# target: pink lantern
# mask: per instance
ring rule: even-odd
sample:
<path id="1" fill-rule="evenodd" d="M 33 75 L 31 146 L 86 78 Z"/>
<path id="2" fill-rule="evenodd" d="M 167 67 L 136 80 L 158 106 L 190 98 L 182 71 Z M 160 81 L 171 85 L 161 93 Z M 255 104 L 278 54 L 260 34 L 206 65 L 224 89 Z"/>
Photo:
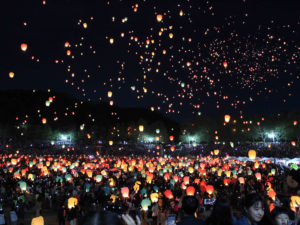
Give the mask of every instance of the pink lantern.
<path id="1" fill-rule="evenodd" d="M 129 188 L 128 187 L 125 187 L 121 188 L 121 193 L 124 198 L 128 198 L 129 196 Z"/>

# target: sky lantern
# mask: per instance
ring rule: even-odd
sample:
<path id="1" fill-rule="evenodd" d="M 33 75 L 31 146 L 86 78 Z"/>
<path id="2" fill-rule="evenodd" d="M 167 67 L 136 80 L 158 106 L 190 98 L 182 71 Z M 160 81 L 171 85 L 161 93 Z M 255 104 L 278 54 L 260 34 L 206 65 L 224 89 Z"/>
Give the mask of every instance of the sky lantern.
<path id="1" fill-rule="evenodd" d="M 151 205 L 151 201 L 148 199 L 143 199 L 141 203 L 142 210 L 147 211 L 149 206 Z"/>
<path id="2" fill-rule="evenodd" d="M 124 198 L 128 198 L 129 196 L 129 188 L 128 187 L 124 187 L 122 188 L 121 189 L 121 193 L 123 197 Z"/>
<path id="3" fill-rule="evenodd" d="M 166 198 L 170 199 L 173 199 L 173 195 L 171 191 L 172 190 L 166 190 L 164 193 L 165 197 L 166 195 Z"/>
<path id="4" fill-rule="evenodd" d="M 12 165 L 16 165 L 17 163 L 17 159 L 13 158 L 12 160 L 11 158 L 11 163 Z"/>
<path id="5" fill-rule="evenodd" d="M 98 183 L 102 181 L 102 175 L 97 175 L 95 179 L 96 179 L 96 183 L 97 181 Z"/>
<path id="6" fill-rule="evenodd" d="M 114 39 L 112 38 L 109 39 L 110 44 L 113 44 L 114 43 Z"/>
<path id="7" fill-rule="evenodd" d="M 111 101 L 109 101 L 110 106 L 113 106 L 114 103 L 112 99 Z"/>
<path id="8" fill-rule="evenodd" d="M 186 185 L 190 184 L 189 183 L 189 176 L 185 176 L 183 179 L 183 181 L 185 184 Z"/>
<path id="9" fill-rule="evenodd" d="M 183 12 L 184 11 L 180 10 L 179 15 L 182 16 L 183 16 Z"/>
<path id="10" fill-rule="evenodd" d="M 169 33 L 169 38 L 172 39 L 173 37 L 173 33 Z"/>
<path id="11" fill-rule="evenodd" d="M 10 79 L 14 78 L 15 75 L 14 72 L 9 72 L 9 78 L 12 78 Z"/>
<path id="12" fill-rule="evenodd" d="M 65 42 L 65 45 L 64 45 L 66 48 L 70 46 L 70 43 L 69 42 Z"/>
<path id="13" fill-rule="evenodd" d="M 26 43 L 22 43 L 21 46 L 21 50 L 25 52 L 26 50 L 27 52 L 28 45 Z"/>
<path id="14" fill-rule="evenodd" d="M 113 94 L 112 91 L 108 91 L 107 94 L 108 97 L 111 98 Z"/>
<path id="15" fill-rule="evenodd" d="M 295 126 L 299 123 L 296 121 L 294 121 L 293 124 Z"/>
<path id="16" fill-rule="evenodd" d="M 239 177 L 238 180 L 240 184 L 245 184 L 245 179 L 243 177 Z"/>
<path id="17" fill-rule="evenodd" d="M 139 125 L 139 131 L 142 132 L 144 131 L 144 126 L 143 125 Z"/>
<path id="18" fill-rule="evenodd" d="M 160 14 L 159 13 L 156 17 L 157 21 L 160 22 L 163 20 L 163 16 Z"/>
<path id="19" fill-rule="evenodd" d="M 223 61 L 223 67 L 226 69 L 228 65 L 229 64 L 225 61 L 224 63 Z"/>
<path id="20" fill-rule="evenodd" d="M 46 124 L 47 123 L 47 119 L 46 118 L 42 118 L 42 124 Z"/>
<path id="21" fill-rule="evenodd" d="M 173 153 L 175 150 L 175 146 L 170 146 L 170 149 Z"/>
<path id="22" fill-rule="evenodd" d="M 75 208 L 75 207 L 78 203 L 78 199 L 74 197 L 72 197 L 68 199 L 68 208 L 70 209 Z"/>
<path id="23" fill-rule="evenodd" d="M 275 200 L 276 194 L 276 192 L 272 189 L 268 192 L 268 196 L 272 199 Z"/>
<path id="24" fill-rule="evenodd" d="M 229 116 L 231 115 L 225 115 L 224 118 L 225 122 L 228 123 L 229 123 L 231 117 Z"/>
<path id="25" fill-rule="evenodd" d="M 210 196 L 214 191 L 214 187 L 211 185 L 207 185 L 206 187 L 206 191 Z"/>
<path id="26" fill-rule="evenodd" d="M 292 141 L 291 144 L 292 146 L 296 146 L 296 142 L 294 141 Z"/>
<path id="27" fill-rule="evenodd" d="M 70 56 L 71 54 L 71 50 L 68 49 L 67 51 L 67 55 Z"/>
<path id="28" fill-rule="evenodd" d="M 219 150 L 217 149 L 214 150 L 214 155 L 218 155 L 219 154 Z"/>
<path id="29" fill-rule="evenodd" d="M 111 146 L 113 145 L 113 141 L 111 139 L 109 142 L 110 147 Z"/>
<path id="30" fill-rule="evenodd" d="M 174 136 L 169 136 L 169 140 L 172 141 L 174 140 Z"/>
<path id="31" fill-rule="evenodd" d="M 255 173 L 255 176 L 257 180 L 261 180 L 261 173 L 257 172 L 259 173 Z"/>
<path id="32" fill-rule="evenodd" d="M 26 182 L 22 181 L 20 181 L 19 184 L 19 186 L 22 191 L 26 191 L 27 187 L 27 186 Z"/>
<path id="33" fill-rule="evenodd" d="M 43 216 L 40 216 L 32 218 L 31 223 L 31 225 L 44 225 L 44 220 Z M 45 1 L 43 1 L 43 4 L 45 4 Z"/>
<path id="34" fill-rule="evenodd" d="M 151 193 L 150 198 L 153 204 L 154 203 L 158 202 L 158 193 Z"/>
<path id="35" fill-rule="evenodd" d="M 254 160 L 256 157 L 256 151 L 254 150 L 250 150 L 249 149 L 248 154 L 249 159 Z"/>
<path id="36" fill-rule="evenodd" d="M 229 186 L 229 185 L 231 182 L 231 180 L 227 178 L 224 179 L 224 184 L 225 186 Z"/>
<path id="37" fill-rule="evenodd" d="M 296 212 L 296 209 L 299 208 L 300 202 L 300 196 L 291 196 L 290 206 L 293 211 Z"/>
<path id="38" fill-rule="evenodd" d="M 177 182 L 178 182 L 179 179 L 177 175 L 176 175 L 174 176 L 173 177 L 174 181 Z"/>
<path id="39" fill-rule="evenodd" d="M 194 196 L 195 192 L 195 188 L 193 186 L 189 186 L 188 188 L 187 186 L 186 193 L 188 196 Z"/>
<path id="40" fill-rule="evenodd" d="M 84 24 L 83 22 L 83 26 L 86 30 L 87 26 L 88 26 L 86 22 Z"/>

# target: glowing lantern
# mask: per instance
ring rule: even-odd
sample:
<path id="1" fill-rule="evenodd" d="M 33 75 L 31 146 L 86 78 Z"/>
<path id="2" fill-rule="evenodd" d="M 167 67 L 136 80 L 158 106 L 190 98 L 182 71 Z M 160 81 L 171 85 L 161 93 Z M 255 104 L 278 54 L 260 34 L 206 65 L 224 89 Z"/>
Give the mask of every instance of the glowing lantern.
<path id="1" fill-rule="evenodd" d="M 238 180 L 240 184 L 245 184 L 245 179 L 243 177 L 239 177 Z"/>
<path id="2" fill-rule="evenodd" d="M 27 186 L 26 182 L 22 181 L 20 181 L 19 184 L 20 188 L 22 191 L 26 191 Z"/>
<path id="3" fill-rule="evenodd" d="M 174 136 L 169 136 L 170 141 L 173 141 L 174 140 Z"/>
<path id="4" fill-rule="evenodd" d="M 111 146 L 113 145 L 113 141 L 111 139 L 109 142 L 110 147 Z"/>
<path id="5" fill-rule="evenodd" d="M 128 187 L 124 187 L 122 188 L 121 189 L 121 193 L 123 197 L 124 198 L 128 198 L 129 196 L 129 188 Z"/>
<path id="6" fill-rule="evenodd" d="M 34 175 L 32 174 L 28 174 L 28 180 L 29 178 L 32 182 L 34 179 Z"/>
<path id="7" fill-rule="evenodd" d="M 219 150 L 217 149 L 214 150 L 214 155 L 218 155 L 219 154 Z"/>
<path id="8" fill-rule="evenodd" d="M 31 222 L 31 225 L 44 225 L 44 220 L 43 216 L 38 216 L 40 217 L 34 217 Z"/>
<path id="9" fill-rule="evenodd" d="M 255 162 L 254 167 L 256 169 L 260 168 L 259 167 L 259 163 L 257 162 Z"/>
<path id="10" fill-rule="evenodd" d="M 194 173 L 194 168 L 190 167 L 189 168 L 188 170 L 190 174 Z"/>
<path id="11" fill-rule="evenodd" d="M 175 146 L 170 146 L 170 149 L 172 152 L 175 151 Z"/>
<path id="12" fill-rule="evenodd" d="M 147 211 L 149 206 L 151 205 L 151 201 L 148 199 L 143 199 L 141 203 L 142 210 Z"/>
<path id="13" fill-rule="evenodd" d="M 13 158 L 12 160 L 11 158 L 11 163 L 12 165 L 16 165 L 17 163 L 17 159 Z"/>
<path id="14" fill-rule="evenodd" d="M 206 187 L 206 191 L 210 196 L 214 191 L 214 187 L 211 185 L 207 185 Z"/>
<path id="15" fill-rule="evenodd" d="M 101 182 L 102 180 L 102 175 L 97 175 L 96 178 L 96 182 Z"/>
<path id="16" fill-rule="evenodd" d="M 268 192 L 268 196 L 272 199 L 275 200 L 276 194 L 276 192 L 272 189 Z"/>
<path id="17" fill-rule="evenodd" d="M 224 63 L 223 61 L 223 67 L 226 69 L 228 65 L 229 64 L 225 61 Z"/>
<path id="18" fill-rule="evenodd" d="M 296 146 L 296 142 L 294 141 L 292 141 L 291 144 L 292 146 Z"/>
<path id="19" fill-rule="evenodd" d="M 187 185 L 189 184 L 189 177 L 187 176 L 186 175 L 183 179 L 184 184 Z"/>
<path id="20" fill-rule="evenodd" d="M 221 169 L 217 171 L 218 176 L 221 176 L 223 171 Z"/>
<path id="21" fill-rule="evenodd" d="M 21 46 L 21 50 L 25 52 L 27 49 L 28 45 L 26 43 L 22 43 Z"/>
<path id="22" fill-rule="evenodd" d="M 71 50 L 67 50 L 67 55 L 70 56 L 71 54 Z"/>
<path id="23" fill-rule="evenodd" d="M 114 43 L 114 39 L 112 38 L 111 37 L 109 41 L 111 45 L 112 44 Z"/>
<path id="24" fill-rule="evenodd" d="M 83 23 L 83 26 L 86 30 L 87 26 L 87 23 Z"/>
<path id="25" fill-rule="evenodd" d="M 87 170 L 86 173 L 89 178 L 91 178 L 93 175 L 93 171 L 91 170 Z"/>
<path id="26" fill-rule="evenodd" d="M 143 125 L 139 125 L 139 131 L 142 132 L 144 131 L 144 126 Z"/>
<path id="27" fill-rule="evenodd" d="M 176 182 L 178 182 L 179 179 L 178 176 L 174 175 L 176 176 L 173 176 L 173 180 Z"/>
<path id="28" fill-rule="evenodd" d="M 65 46 L 66 48 L 70 46 L 69 42 L 65 42 Z"/>
<path id="29" fill-rule="evenodd" d="M 261 173 L 256 173 L 255 176 L 257 180 L 261 180 Z"/>
<path id="30" fill-rule="evenodd" d="M 224 181 L 224 185 L 227 186 L 231 183 L 231 180 L 227 178 L 225 178 Z"/>
<path id="31" fill-rule="evenodd" d="M 276 174 L 276 170 L 274 169 L 275 168 L 271 169 L 271 174 L 274 176 Z"/>
<path id="32" fill-rule="evenodd" d="M 47 119 L 46 118 L 42 118 L 42 124 L 46 124 L 47 123 Z"/>
<path id="33" fill-rule="evenodd" d="M 296 121 L 294 121 L 293 124 L 295 126 L 299 123 Z"/>
<path id="34" fill-rule="evenodd" d="M 290 206 L 293 211 L 296 212 L 296 209 L 299 208 L 300 204 L 300 196 L 291 196 Z"/>
<path id="35" fill-rule="evenodd" d="M 9 72 L 9 78 L 14 78 L 14 74 L 15 76 L 14 72 Z"/>
<path id="36" fill-rule="evenodd" d="M 163 17 L 161 14 L 158 14 L 156 17 L 157 21 L 160 22 L 162 21 Z"/>
<path id="37" fill-rule="evenodd" d="M 153 204 L 154 203 L 158 202 L 158 193 L 152 193 L 150 196 L 150 198 Z"/>
<path id="38" fill-rule="evenodd" d="M 169 33 L 169 38 L 172 39 L 173 37 L 173 33 Z"/>
<path id="39" fill-rule="evenodd" d="M 249 159 L 254 160 L 256 157 L 256 151 L 254 150 L 250 150 L 249 149 L 248 154 Z"/>
<path id="40" fill-rule="evenodd" d="M 111 98 L 113 93 L 111 92 L 113 91 L 108 91 L 107 95 L 110 99 Z"/>
<path id="41" fill-rule="evenodd" d="M 72 197 L 68 199 L 68 208 L 70 209 L 75 208 L 75 207 L 78 203 L 78 199 L 74 197 Z"/>
<path id="42" fill-rule="evenodd" d="M 114 103 L 112 99 L 111 101 L 109 101 L 110 106 L 113 106 Z"/>
<path id="43" fill-rule="evenodd" d="M 173 198 L 173 194 L 172 194 L 171 190 L 166 190 L 164 193 L 164 196 L 165 194 L 166 198 L 171 199 Z"/>
<path id="44" fill-rule="evenodd" d="M 224 118 L 225 122 L 228 123 L 229 123 L 231 117 L 229 116 L 231 115 L 225 115 Z"/>
<path id="45" fill-rule="evenodd" d="M 189 196 L 194 196 L 195 192 L 195 188 L 192 186 L 190 186 L 186 188 L 186 194 Z"/>

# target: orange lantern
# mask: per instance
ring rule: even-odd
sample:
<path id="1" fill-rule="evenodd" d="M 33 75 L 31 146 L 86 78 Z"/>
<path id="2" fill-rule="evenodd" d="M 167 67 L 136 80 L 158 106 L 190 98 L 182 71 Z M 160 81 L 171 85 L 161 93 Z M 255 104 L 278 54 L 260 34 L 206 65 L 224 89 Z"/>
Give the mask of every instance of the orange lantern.
<path id="1" fill-rule="evenodd" d="M 296 146 L 296 142 L 294 141 L 292 141 L 291 144 L 292 146 Z"/>
<path id="2" fill-rule="evenodd" d="M 223 67 L 226 69 L 228 65 L 229 64 L 225 61 L 224 63 L 223 61 Z"/>
<path id="3" fill-rule="evenodd" d="M 254 150 L 250 150 L 249 149 L 248 154 L 249 159 L 254 160 L 256 157 L 256 151 Z"/>
<path id="4" fill-rule="evenodd" d="M 9 78 L 14 78 L 15 75 L 14 72 L 9 72 Z"/>
<path id="5" fill-rule="evenodd" d="M 272 189 L 268 192 L 268 196 L 272 199 L 275 200 L 276 194 L 276 192 Z"/>
<path id="6" fill-rule="evenodd" d="M 161 14 L 158 14 L 156 17 L 157 21 L 160 22 L 162 21 L 163 17 Z"/>
<path id="7" fill-rule="evenodd" d="M 225 178 L 224 181 L 224 185 L 227 186 L 231 183 L 231 180 L 227 178 Z"/>
<path id="8" fill-rule="evenodd" d="M 42 124 L 46 124 L 47 123 L 47 119 L 46 118 L 42 118 Z"/>
<path id="9" fill-rule="evenodd" d="M 217 149 L 214 150 L 214 155 L 218 155 L 219 154 L 219 150 Z"/>
<path id="10" fill-rule="evenodd" d="M 174 140 L 174 136 L 169 136 L 170 141 L 173 141 Z"/>
<path id="11" fill-rule="evenodd" d="M 172 194 L 171 190 L 166 190 L 164 193 L 164 196 L 165 194 L 166 198 L 171 199 L 173 198 L 173 194 Z"/>
<path id="12" fill-rule="evenodd" d="M 78 203 L 78 199 L 74 197 L 72 197 L 68 199 L 68 207 L 69 209 L 74 208 L 75 208 L 75 207 Z"/>
<path id="13" fill-rule="evenodd" d="M 225 115 L 224 118 L 225 122 L 228 123 L 229 123 L 231 117 L 229 116 L 231 115 Z"/>
<path id="14" fill-rule="evenodd" d="M 107 95 L 110 99 L 111 98 L 113 93 L 111 92 L 113 91 L 108 91 Z"/>
<path id="15" fill-rule="evenodd" d="M 207 185 L 206 187 L 206 191 L 210 196 L 214 191 L 214 187 L 211 185 Z"/>
<path id="16" fill-rule="evenodd" d="M 27 49 L 28 45 L 26 43 L 22 43 L 21 46 L 21 50 L 25 52 Z"/>
<path id="17" fill-rule="evenodd" d="M 189 196 L 194 196 L 195 192 L 195 188 L 192 186 L 190 186 L 186 188 L 186 194 Z"/>

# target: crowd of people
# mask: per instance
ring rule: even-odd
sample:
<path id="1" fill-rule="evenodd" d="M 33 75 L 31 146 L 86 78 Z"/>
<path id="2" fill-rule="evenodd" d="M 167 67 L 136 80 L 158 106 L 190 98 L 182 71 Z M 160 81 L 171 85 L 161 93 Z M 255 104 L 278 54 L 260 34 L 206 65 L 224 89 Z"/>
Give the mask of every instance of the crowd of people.
<path id="1" fill-rule="evenodd" d="M 24 224 L 25 213 L 30 209 L 34 210 L 36 215 L 31 219 L 31 224 L 44 224 L 47 210 L 55 211 L 57 215 L 57 224 L 61 225 L 102 224 L 125 224 L 170 225 L 174 224 L 241 225 L 254 225 L 258 224 L 283 225 L 299 224 L 300 188 L 300 171 L 296 167 L 288 168 L 276 165 L 269 161 L 261 161 L 257 158 L 244 161 L 232 158 L 222 157 L 217 154 L 211 154 L 205 157 L 198 154 L 183 156 L 174 155 L 152 156 L 148 154 L 141 155 L 103 155 L 97 151 L 94 155 L 74 153 L 70 154 L 55 154 L 51 151 L 40 154 L 36 152 L 25 154 L 18 152 L 8 152 L 0 155 L 0 224 Z"/>

